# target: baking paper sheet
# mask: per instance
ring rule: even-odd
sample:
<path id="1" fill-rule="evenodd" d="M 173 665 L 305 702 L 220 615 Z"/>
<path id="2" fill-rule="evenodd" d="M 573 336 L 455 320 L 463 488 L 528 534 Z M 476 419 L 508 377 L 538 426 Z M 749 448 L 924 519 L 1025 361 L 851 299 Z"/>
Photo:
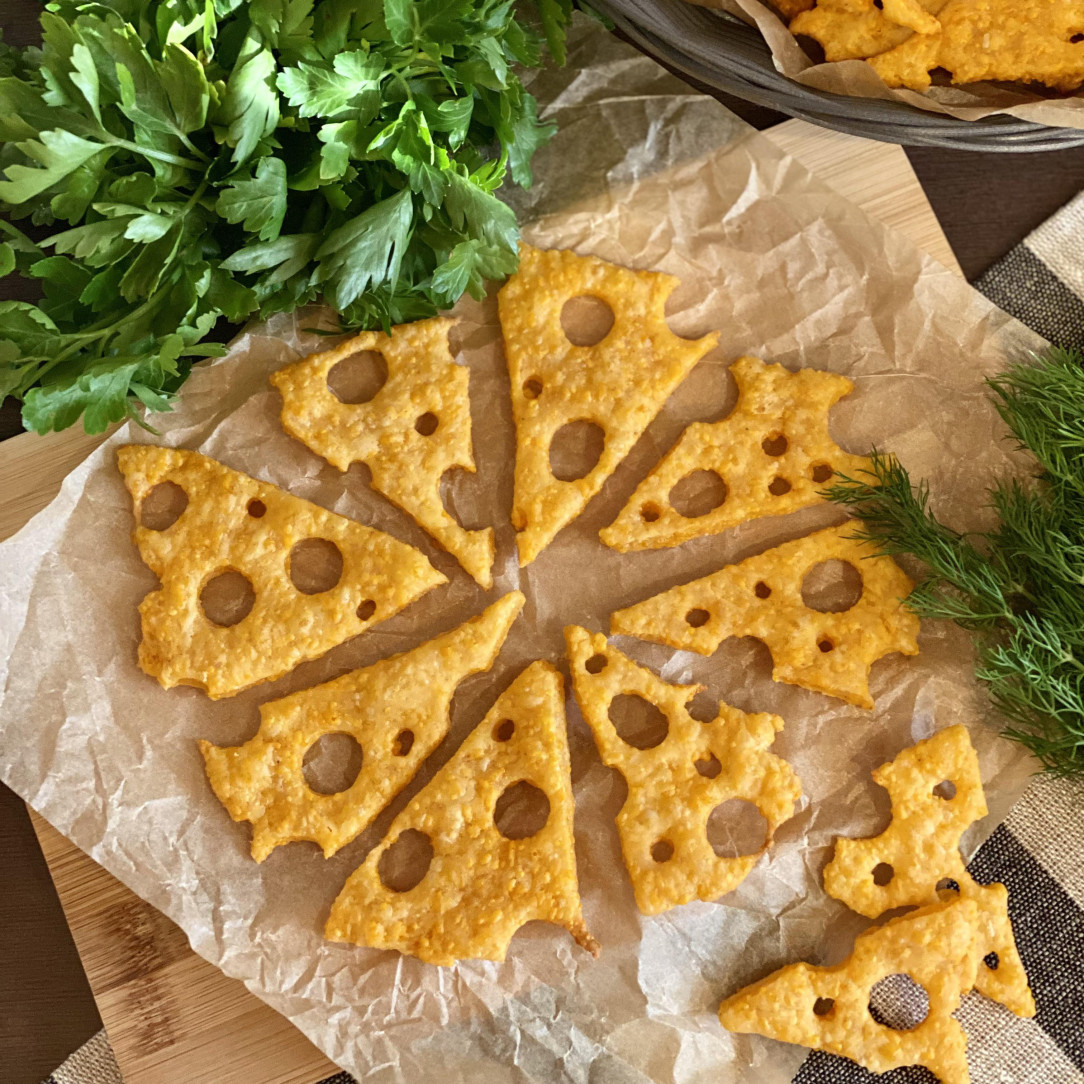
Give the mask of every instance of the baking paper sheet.
<path id="1" fill-rule="evenodd" d="M 734 395 L 726 364 L 741 354 L 849 373 L 857 390 L 833 411 L 833 432 L 848 449 L 891 448 L 917 476 L 928 476 L 944 514 L 969 527 L 990 479 L 1010 466 L 999 423 L 982 392 L 982 377 L 1040 341 L 940 266 L 845 202 L 737 119 L 591 24 L 578 21 L 569 66 L 534 83 L 561 133 L 537 159 L 537 188 L 519 201 L 530 241 L 676 274 L 683 283 L 670 304 L 672 327 L 685 336 L 721 329 L 721 345 L 696 368 L 604 490 L 528 569 L 518 571 L 509 521 L 513 433 L 494 299 L 461 304 L 453 346 L 469 371 L 478 476 L 455 495 L 465 521 L 497 525 L 497 586 L 486 595 L 406 517 L 368 489 L 361 468 L 342 475 L 283 433 L 268 373 L 324 343 L 311 332 L 321 313 L 280 317 L 241 336 L 227 357 L 195 371 L 174 414 L 154 417 L 160 438 L 129 425 L 70 474 L 56 500 L 0 550 L 0 776 L 77 845 L 185 929 L 195 950 L 290 1018 L 327 1054 L 362 1081 L 749 1082 L 786 1082 L 805 1055 L 799 1048 L 724 1032 L 714 1014 L 720 998 L 786 961 L 840 959 L 866 922 L 825 897 L 818 878 L 836 833 L 871 834 L 884 826 L 887 804 L 869 770 L 936 728 L 965 722 L 978 747 L 991 813 L 969 840 L 972 846 L 1004 816 L 1033 768 L 1018 748 L 997 738 L 983 696 L 972 680 L 968 638 L 950 626 L 925 625 L 918 658 L 889 657 L 873 667 L 874 712 L 769 680 L 767 651 L 750 640 L 731 640 L 708 660 L 626 640 L 620 645 L 673 680 L 700 681 L 740 709 L 778 711 L 787 723 L 775 746 L 801 776 L 805 796 L 769 854 L 736 893 L 648 919 L 636 912 L 612 820 L 624 796 L 621 778 L 601 765 L 576 706 L 569 702 L 578 856 L 586 916 L 603 949 L 594 961 L 559 928 L 532 922 L 515 937 L 506 963 L 468 962 L 443 970 L 392 953 L 323 942 L 320 931 L 333 897 L 403 804 L 450 754 L 529 659 L 563 660 L 562 627 L 572 621 L 605 630 L 610 611 L 838 517 L 831 507 L 755 523 L 672 550 L 619 555 L 601 546 L 596 535 L 687 422 L 724 415 Z M 136 667 L 139 601 L 156 583 L 131 544 L 132 511 L 115 462 L 116 447 L 131 440 L 191 447 L 422 547 L 453 580 L 400 615 L 276 682 L 215 703 L 193 688 L 163 690 Z M 529 600 L 492 672 L 466 680 L 455 699 L 452 733 L 410 787 L 363 837 L 326 862 L 313 844 L 291 843 L 259 866 L 248 857 L 249 828 L 231 822 L 206 783 L 196 738 L 236 744 L 256 731 L 259 704 L 402 650 L 479 612 L 491 598 L 518 586 Z"/>

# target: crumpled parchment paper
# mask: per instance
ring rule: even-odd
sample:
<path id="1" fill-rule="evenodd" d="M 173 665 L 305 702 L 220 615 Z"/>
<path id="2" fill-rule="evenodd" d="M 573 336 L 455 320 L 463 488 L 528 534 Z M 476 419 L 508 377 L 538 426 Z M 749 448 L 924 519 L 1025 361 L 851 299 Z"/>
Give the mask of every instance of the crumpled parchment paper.
<path id="1" fill-rule="evenodd" d="M 174 414 L 155 417 L 159 438 L 128 425 L 72 472 L 54 502 L 0 549 L 0 777 L 81 848 L 184 928 L 195 950 L 283 1013 L 333 1059 L 364 1081 L 771 1082 L 789 1080 L 803 1050 L 723 1031 L 714 1014 L 720 998 L 786 961 L 839 959 L 866 922 L 825 897 L 818 878 L 836 833 L 871 834 L 884 825 L 887 803 L 869 770 L 935 728 L 965 722 L 978 747 L 991 813 L 969 841 L 973 847 L 1004 816 L 1033 768 L 1018 748 L 997 738 L 986 702 L 972 679 L 968 638 L 955 628 L 927 625 L 916 659 L 885 658 L 873 670 L 876 710 L 868 712 L 769 679 L 767 651 L 750 640 L 730 640 L 709 660 L 629 641 L 620 645 L 673 680 L 703 680 L 715 694 L 744 709 L 778 711 L 787 725 L 774 747 L 800 774 L 805 796 L 768 855 L 736 893 L 647 920 L 635 910 L 612 820 L 624 797 L 621 778 L 601 765 L 580 714 L 569 701 L 579 866 L 587 921 L 603 945 L 600 960 L 590 958 L 559 928 L 532 922 L 515 937 L 506 963 L 468 962 L 443 970 L 391 953 L 324 942 L 321 931 L 331 900 L 404 803 L 449 755 L 529 659 L 563 660 L 562 627 L 570 621 L 605 630 L 610 611 L 832 520 L 832 507 L 758 522 L 672 550 L 619 555 L 601 546 L 596 534 L 687 422 L 724 415 L 734 396 L 726 365 L 740 353 L 849 373 L 857 390 L 833 411 L 833 433 L 850 450 L 891 447 L 918 476 L 929 476 L 941 509 L 959 525 L 971 525 L 988 482 L 1010 466 L 999 423 L 982 392 L 982 377 L 1040 341 L 940 266 L 848 204 L 730 114 L 592 25 L 578 21 L 569 66 L 534 81 L 561 133 L 537 159 L 536 189 L 518 199 L 533 244 L 572 247 L 632 266 L 667 270 L 682 280 L 670 307 L 673 328 L 689 337 L 719 327 L 722 344 L 696 368 L 584 515 L 523 572 L 516 567 L 509 514 L 513 433 L 494 299 L 462 303 L 453 347 L 469 370 L 478 475 L 452 495 L 462 519 L 498 527 L 497 587 L 487 596 L 407 518 L 367 488 L 361 468 L 342 475 L 283 433 L 268 373 L 324 343 L 312 333 L 321 312 L 277 318 L 240 336 L 228 356 L 195 371 Z M 453 579 L 405 612 L 276 682 L 215 703 L 193 688 L 164 690 L 137 668 L 138 603 L 156 584 L 131 543 L 132 513 L 114 458 L 119 443 L 151 440 L 193 448 L 422 547 Z M 417 644 L 518 586 L 529 600 L 493 670 L 465 681 L 455 700 L 452 733 L 412 784 L 365 835 L 327 862 L 311 843 L 291 843 L 257 866 L 248 855 L 248 826 L 232 823 L 207 786 L 196 738 L 236 744 L 256 731 L 257 705 Z"/>

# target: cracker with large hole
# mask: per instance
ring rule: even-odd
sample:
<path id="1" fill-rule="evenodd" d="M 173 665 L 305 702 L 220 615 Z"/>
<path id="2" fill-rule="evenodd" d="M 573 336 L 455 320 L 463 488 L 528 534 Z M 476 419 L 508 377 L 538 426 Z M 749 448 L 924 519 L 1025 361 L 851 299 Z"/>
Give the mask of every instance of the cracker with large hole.
<path id="1" fill-rule="evenodd" d="M 465 676 L 490 668 L 524 602 L 523 594 L 511 592 L 474 619 L 407 652 L 348 673 L 332 681 L 261 705 L 259 730 L 253 738 L 237 747 L 218 747 L 207 741 L 199 742 L 212 788 L 234 820 L 252 824 L 252 857 L 260 863 L 280 844 L 301 840 L 315 841 L 329 858 L 363 831 L 412 777 L 449 730 L 452 696 Z M 352 784 L 338 793 L 317 793 L 308 786 L 303 773 L 305 753 L 326 735 L 343 733 L 355 739 L 362 751 L 361 768 Z"/>
<path id="2" fill-rule="evenodd" d="M 868 681 L 873 662 L 891 652 L 916 655 L 919 620 L 903 603 L 914 584 L 892 559 L 852 535 L 850 525 L 825 529 L 783 544 L 697 580 L 666 591 L 611 615 L 611 631 L 709 655 L 728 637 L 752 636 L 765 642 L 773 658 L 773 679 L 834 696 L 860 707 L 873 707 Z M 842 612 L 824 612 L 808 607 L 803 599 L 803 580 L 814 567 L 833 559 L 853 566 L 863 583 L 858 601 Z"/>
<path id="3" fill-rule="evenodd" d="M 756 1034 L 847 1057 L 877 1074 L 903 1066 L 924 1065 L 944 1084 L 967 1084 L 966 1036 L 960 1024 L 951 1015 L 959 1006 L 962 994 L 973 985 L 977 962 L 974 902 L 967 900 L 931 905 L 859 935 L 849 958 L 836 966 L 820 967 L 804 963 L 791 964 L 724 1000 L 719 1010 L 720 1021 L 729 1031 Z M 925 990 L 929 1004 L 927 1016 L 913 1028 L 904 1031 L 879 1022 L 870 1011 L 871 992 L 878 982 L 897 973 L 906 975 Z"/>
<path id="4" fill-rule="evenodd" d="M 784 723 L 779 716 L 767 713 L 747 714 L 721 702 L 715 720 L 700 723 L 690 715 L 687 705 L 704 687 L 669 684 L 607 644 L 605 636 L 571 625 L 565 632 L 575 695 L 605 763 L 623 773 L 629 793 L 616 818 L 623 852 L 640 911 L 650 916 L 694 900 L 714 900 L 738 887 L 768 848 L 776 829 L 791 816 L 802 786 L 790 765 L 768 750 Z M 708 821 L 713 809 L 733 800 L 752 804 L 762 816 L 767 830 L 762 845 L 750 853 L 718 855 L 708 838 Z M 622 736 L 610 718 L 611 705 L 622 696 L 635 696 L 655 706 L 666 718 L 666 733 L 657 744 L 631 743 Z"/>
<path id="5" fill-rule="evenodd" d="M 982 962 L 975 988 L 1021 1016 L 1034 1016 L 1035 1005 L 1015 942 L 1007 908 L 1007 890 L 1000 884 L 978 885 L 967 872 L 959 847 L 964 830 L 987 813 L 977 757 L 965 726 L 957 725 L 943 730 L 909 748 L 873 772 L 874 781 L 889 792 L 893 818 L 883 833 L 867 839 L 837 838 L 834 856 L 824 870 L 825 891 L 861 914 L 874 919 L 889 909 L 927 904 L 954 892 L 974 902 L 978 910 Z"/>
<path id="6" fill-rule="evenodd" d="M 190 450 L 131 444 L 118 450 L 118 463 L 134 504 L 137 525 L 132 536 L 146 565 L 158 576 L 162 586 L 146 596 L 140 607 L 143 637 L 139 650 L 139 665 L 165 688 L 192 684 L 215 700 L 283 675 L 303 661 L 315 658 L 397 612 L 445 579 L 418 550 L 384 533 L 341 516 Z M 290 563 L 295 546 L 318 539 L 342 559 L 337 583 L 318 593 L 307 593 L 292 582 Z M 229 626 L 217 623 L 204 614 L 205 590 L 223 575 L 246 579 L 254 599 L 247 614 Z M 188 502 L 177 519 L 163 530 L 153 530 L 140 523 L 144 501 L 164 482 L 181 488 Z"/>
<path id="7" fill-rule="evenodd" d="M 273 374 L 269 380 L 283 395 L 282 424 L 286 431 L 343 472 L 357 461 L 370 467 L 372 486 L 409 514 L 451 554 L 484 587 L 491 587 L 494 552 L 493 529 L 465 530 L 445 509 L 440 491 L 445 472 L 458 469 L 474 472 L 467 369 L 454 362 L 447 340 L 454 319 L 435 318 L 392 328 L 390 333 L 363 331 L 336 348 L 310 356 Z M 340 364 L 365 351 L 379 354 L 387 368 L 386 380 L 366 402 L 344 402 L 329 388 L 329 374 Z"/>
<path id="8" fill-rule="evenodd" d="M 503 960 L 513 934 L 527 921 L 542 920 L 564 926 L 581 946 L 597 955 L 598 947 L 584 923 L 578 889 L 573 834 L 573 803 L 561 677 L 552 666 L 539 660 L 523 671 L 451 758 L 393 821 L 386 839 L 349 878 L 333 906 L 324 931 L 328 939 L 397 950 L 440 966 L 471 958 Z M 385 884 L 394 850 L 418 839 L 429 856 L 428 868 L 407 871 L 407 880 Z"/>
<path id="9" fill-rule="evenodd" d="M 498 303 L 509 373 L 517 443 L 512 521 L 516 529 L 520 564 L 528 565 L 566 524 L 577 516 L 622 461 L 685 375 L 718 340 L 715 332 L 693 342 L 674 335 L 666 325 L 664 304 L 679 283 L 670 274 L 632 270 L 568 251 L 542 251 L 523 244 L 519 271 L 499 290 Z M 551 447 L 564 427 L 584 423 L 599 427 L 604 437 L 600 456 L 582 477 L 558 478 L 551 468 Z M 561 324 L 565 304 L 581 296 L 601 299 L 613 312 L 613 326 L 596 344 L 578 345 L 569 340 Z"/>
<path id="10" fill-rule="evenodd" d="M 724 419 L 715 423 L 697 422 L 689 426 L 667 454 L 637 488 L 614 522 L 599 533 L 603 543 L 621 552 L 673 546 L 704 535 L 718 533 L 758 517 L 787 514 L 822 501 L 821 491 L 835 471 L 853 476 L 869 468 L 869 459 L 843 452 L 830 437 L 828 417 L 830 407 L 854 388 L 850 380 L 839 374 L 810 369 L 792 370 L 745 355 L 730 365 L 739 391 L 734 410 Z M 680 504 L 677 495 L 683 487 L 700 485 L 701 495 L 691 494 L 692 508 Z"/>

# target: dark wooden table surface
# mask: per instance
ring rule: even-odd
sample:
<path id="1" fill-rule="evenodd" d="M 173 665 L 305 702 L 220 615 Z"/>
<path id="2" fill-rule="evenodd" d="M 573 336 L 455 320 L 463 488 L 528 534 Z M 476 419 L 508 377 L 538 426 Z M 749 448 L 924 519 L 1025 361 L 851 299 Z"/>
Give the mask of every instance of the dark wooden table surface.
<path id="1" fill-rule="evenodd" d="M 36 1084 L 102 1025 L 24 806 L 0 783 L 0 1084 Z M 1084 148 L 1048 154 L 983 154 L 916 148 L 907 153 L 967 278 L 974 279 L 1055 210 L 1084 187 Z M 0 0 L 0 21 L 6 42 L 25 45 L 33 38 L 36 14 L 27 0 Z M 730 107 L 761 129 L 787 118 L 769 111 L 724 98 Z M 14 403 L 0 408 L 0 440 L 21 430 Z M 0 280 L 0 299 L 14 296 L 8 284 Z"/>

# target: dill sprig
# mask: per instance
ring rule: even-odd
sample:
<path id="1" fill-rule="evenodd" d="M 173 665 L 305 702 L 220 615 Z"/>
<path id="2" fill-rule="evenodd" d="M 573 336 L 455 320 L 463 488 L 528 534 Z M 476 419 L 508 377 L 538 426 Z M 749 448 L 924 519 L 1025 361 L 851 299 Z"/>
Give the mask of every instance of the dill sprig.
<path id="1" fill-rule="evenodd" d="M 997 409 L 1019 447 L 1031 453 L 1038 465 L 1034 477 L 999 481 L 989 496 L 1000 523 L 991 532 L 963 534 L 943 524 L 930 509 L 928 483 L 914 483 L 895 457 L 875 451 L 870 469 L 857 478 L 841 476 L 825 491 L 829 499 L 848 507 L 863 522 L 859 534 L 889 554 L 911 554 L 925 564 L 926 574 L 906 602 L 919 617 L 952 620 L 975 634 L 979 657 L 976 673 L 1006 721 L 1005 735 L 1027 747 L 1052 774 L 1084 776 L 1084 355 L 1079 350 L 1054 348 L 987 381 Z"/>

